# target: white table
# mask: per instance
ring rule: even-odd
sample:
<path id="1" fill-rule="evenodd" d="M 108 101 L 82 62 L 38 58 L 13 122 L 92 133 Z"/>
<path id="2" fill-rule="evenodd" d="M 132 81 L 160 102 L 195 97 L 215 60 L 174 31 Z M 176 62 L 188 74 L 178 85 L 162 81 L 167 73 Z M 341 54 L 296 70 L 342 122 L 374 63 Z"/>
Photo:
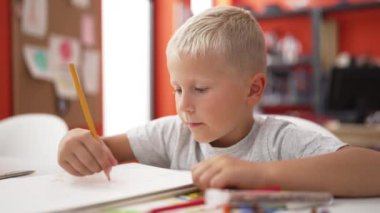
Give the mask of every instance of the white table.
<path id="1" fill-rule="evenodd" d="M 380 197 L 375 197 L 377 198 L 363 198 L 343 199 L 335 199 L 333 203 L 330 207 L 328 207 L 330 213 L 379 213 L 380 211 Z"/>

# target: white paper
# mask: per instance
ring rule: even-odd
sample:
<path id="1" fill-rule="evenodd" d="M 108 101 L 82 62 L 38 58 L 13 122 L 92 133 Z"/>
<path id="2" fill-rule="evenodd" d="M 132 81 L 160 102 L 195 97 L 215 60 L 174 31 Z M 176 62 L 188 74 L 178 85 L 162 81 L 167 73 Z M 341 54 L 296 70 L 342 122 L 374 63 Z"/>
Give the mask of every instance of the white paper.
<path id="1" fill-rule="evenodd" d="M 77 96 L 73 81 L 68 70 L 69 63 L 75 63 L 76 67 L 80 67 L 79 61 L 80 51 L 80 44 L 78 40 L 70 37 L 55 34 L 50 37 L 49 42 L 49 59 L 48 64 L 49 70 L 54 73 L 54 84 L 56 91 L 56 93 L 60 98 L 73 100 L 77 99 Z M 80 70 L 78 70 L 78 74 L 80 75 Z"/>
<path id="2" fill-rule="evenodd" d="M 47 0 L 26 0 L 28 1 L 23 1 L 22 11 L 21 26 L 22 32 L 23 32 L 28 35 L 40 38 L 42 38 L 46 35 L 48 23 L 48 18 L 47 20 L 48 14 L 48 4 Z"/>
<path id="3" fill-rule="evenodd" d="M 64 173 L 62 174 L 34 176 L 31 177 L 7 179 L 0 181 L 0 212 L 45 212 L 67 210 L 80 207 L 122 199 L 131 198 L 138 196 L 175 188 L 192 184 L 191 173 L 188 171 L 183 171 L 164 169 L 135 163 L 131 163 L 114 167 L 111 173 L 111 180 L 109 183 L 103 173 L 98 174 L 86 177 L 74 177 Z"/>
<path id="4" fill-rule="evenodd" d="M 47 49 L 45 48 L 26 44 L 23 48 L 23 53 L 25 61 L 29 71 L 31 74 L 33 78 L 44 80 L 52 81 L 53 77 L 53 73 L 49 72 L 48 65 L 48 60 Z"/>
<path id="5" fill-rule="evenodd" d="M 97 50 L 85 50 L 84 53 L 83 63 L 82 70 L 83 75 L 82 75 L 84 90 L 87 94 L 94 95 L 98 94 L 99 86 L 99 55 Z"/>

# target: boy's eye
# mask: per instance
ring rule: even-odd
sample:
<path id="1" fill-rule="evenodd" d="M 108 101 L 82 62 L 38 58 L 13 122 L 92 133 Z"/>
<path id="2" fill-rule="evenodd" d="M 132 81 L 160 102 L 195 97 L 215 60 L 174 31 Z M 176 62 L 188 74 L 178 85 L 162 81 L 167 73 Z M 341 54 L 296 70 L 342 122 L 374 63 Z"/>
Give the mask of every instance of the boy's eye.
<path id="1" fill-rule="evenodd" d="M 195 88 L 195 92 L 196 91 L 200 93 L 203 93 L 207 91 L 209 88 Z"/>

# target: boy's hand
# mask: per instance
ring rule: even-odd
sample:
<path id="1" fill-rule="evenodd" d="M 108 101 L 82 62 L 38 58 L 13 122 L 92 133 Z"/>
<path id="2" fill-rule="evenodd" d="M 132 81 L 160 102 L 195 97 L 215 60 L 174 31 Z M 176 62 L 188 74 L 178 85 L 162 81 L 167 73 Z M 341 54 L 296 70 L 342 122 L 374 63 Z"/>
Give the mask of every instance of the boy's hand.
<path id="1" fill-rule="evenodd" d="M 64 136 L 59 145 L 58 162 L 61 167 L 71 174 L 77 176 L 81 176 L 90 175 L 99 172 L 103 170 L 108 171 L 112 166 L 117 165 L 117 161 L 110 150 L 102 140 L 94 138 L 91 134 L 89 130 L 82 129 L 78 129 L 80 128 L 71 130 Z"/>
<path id="2" fill-rule="evenodd" d="M 197 187 L 203 190 L 207 188 L 244 188 L 248 189 L 265 187 L 265 169 L 264 164 L 254 163 L 246 161 L 241 160 L 230 156 L 222 155 L 201 162 L 193 167 L 192 171 L 192 175 L 194 183 Z"/>

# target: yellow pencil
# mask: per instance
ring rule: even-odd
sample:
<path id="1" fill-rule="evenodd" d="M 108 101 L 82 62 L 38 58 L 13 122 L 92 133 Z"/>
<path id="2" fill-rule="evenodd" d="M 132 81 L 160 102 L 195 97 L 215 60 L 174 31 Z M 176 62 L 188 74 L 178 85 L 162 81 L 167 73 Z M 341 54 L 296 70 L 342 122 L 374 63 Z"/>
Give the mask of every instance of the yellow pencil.
<path id="1" fill-rule="evenodd" d="M 91 115 L 89 109 L 86 98 L 83 92 L 76 69 L 74 64 L 70 63 L 69 65 L 69 69 L 72 76 L 77 93 L 78 94 L 82 110 L 84 114 L 85 119 L 88 126 L 92 135 L 97 139 L 99 139 L 99 137 L 96 131 L 94 123 Z M 109 181 L 110 179 L 110 173 L 109 175 L 110 170 L 106 169 L 108 170 L 104 170 L 106 176 Z"/>

